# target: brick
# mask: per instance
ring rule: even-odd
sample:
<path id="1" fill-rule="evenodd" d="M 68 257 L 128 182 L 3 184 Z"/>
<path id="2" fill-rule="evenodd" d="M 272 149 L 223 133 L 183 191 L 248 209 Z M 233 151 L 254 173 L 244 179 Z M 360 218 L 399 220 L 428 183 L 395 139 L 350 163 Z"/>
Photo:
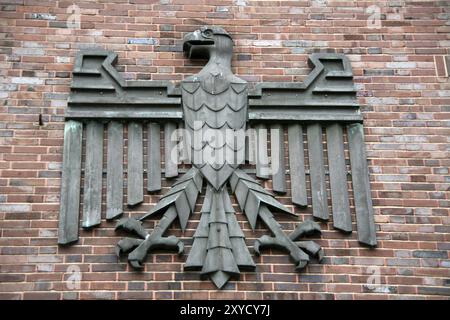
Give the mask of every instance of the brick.
<path id="1" fill-rule="evenodd" d="M 404 190 L 425 190 L 430 191 L 435 189 L 435 185 L 431 184 L 426 184 L 413 183 L 409 184 L 401 184 L 401 189 Z"/>
<path id="2" fill-rule="evenodd" d="M 0 293 L 0 299 L 3 300 L 20 300 L 22 298 L 22 294 L 20 293 Z"/>
<path id="3" fill-rule="evenodd" d="M 13 77 L 12 79 L 11 77 L 11 82 L 17 84 L 24 84 L 37 85 L 41 85 L 44 83 L 42 79 L 37 78 L 33 77 Z"/>
<path id="4" fill-rule="evenodd" d="M 364 69 L 364 75 L 369 76 L 390 76 L 394 75 L 394 70 L 389 70 L 369 69 Z"/>
<path id="5" fill-rule="evenodd" d="M 380 293 L 393 294 L 397 293 L 397 288 L 393 286 L 374 285 L 364 285 L 363 287 L 363 291 L 369 293 Z"/>
<path id="6" fill-rule="evenodd" d="M 450 296 L 450 288 L 448 287 L 418 287 L 418 294 L 431 295 Z"/>
<path id="7" fill-rule="evenodd" d="M 41 56 L 45 55 L 45 51 L 41 48 L 15 48 L 13 49 L 13 53 L 14 55 L 23 56 Z"/>
<path id="8" fill-rule="evenodd" d="M 25 301 L 26 300 L 56 300 L 60 298 L 60 293 L 54 292 L 26 292 L 23 297 Z"/>
<path id="9" fill-rule="evenodd" d="M 27 204 L 0 204 L 0 211 L 7 212 L 27 212 L 31 211 L 31 205 Z"/>
<path id="10" fill-rule="evenodd" d="M 117 262 L 117 257 L 114 255 L 100 255 L 96 254 L 98 255 L 85 255 L 84 258 L 84 262 L 89 263 L 113 263 Z"/>
<path id="11" fill-rule="evenodd" d="M 114 299 L 115 295 L 113 292 L 93 291 L 95 292 L 82 292 L 80 295 L 80 299 L 96 299 L 107 300 Z"/>
<path id="12" fill-rule="evenodd" d="M 74 300 L 79 299 L 79 294 L 76 292 L 63 292 L 62 295 L 61 299 L 66 300 Z"/>
<path id="13" fill-rule="evenodd" d="M 436 258 L 447 259 L 448 257 L 448 253 L 445 251 L 432 251 L 420 250 L 416 250 L 414 251 L 413 252 L 413 257 L 418 258 Z"/>
<path id="14" fill-rule="evenodd" d="M 25 275 L 21 274 L 0 274 L 0 282 L 23 282 L 25 279 Z"/>
<path id="15" fill-rule="evenodd" d="M 56 16 L 54 15 L 42 13 L 32 13 L 31 15 L 31 19 L 46 20 L 56 20 Z"/>
<path id="16" fill-rule="evenodd" d="M 141 290 L 145 290 L 145 283 L 143 282 L 130 282 L 128 285 L 128 290 L 133 290 L 134 292 L 134 290 L 138 291 Z"/>
<path id="17" fill-rule="evenodd" d="M 153 298 L 153 293 L 148 291 L 138 291 L 134 292 L 119 292 L 118 297 L 118 299 L 130 299 L 134 300 L 151 299 Z"/>

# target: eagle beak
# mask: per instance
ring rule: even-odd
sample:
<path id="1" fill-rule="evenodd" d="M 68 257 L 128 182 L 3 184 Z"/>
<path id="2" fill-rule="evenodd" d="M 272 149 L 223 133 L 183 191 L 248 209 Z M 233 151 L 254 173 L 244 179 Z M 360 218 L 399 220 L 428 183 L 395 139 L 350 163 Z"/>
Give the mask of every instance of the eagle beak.
<path id="1" fill-rule="evenodd" d="M 204 54 L 206 53 L 205 46 L 214 44 L 214 40 L 211 38 L 205 38 L 202 34 L 200 30 L 196 30 L 196 31 L 186 34 L 183 40 L 183 50 L 185 54 L 188 58 L 204 58 Z"/>

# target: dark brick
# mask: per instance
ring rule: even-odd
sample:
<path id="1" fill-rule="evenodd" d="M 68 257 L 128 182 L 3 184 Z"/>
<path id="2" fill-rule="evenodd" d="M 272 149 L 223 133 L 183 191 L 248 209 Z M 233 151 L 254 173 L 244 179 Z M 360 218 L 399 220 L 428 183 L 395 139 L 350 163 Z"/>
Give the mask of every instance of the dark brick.
<path id="1" fill-rule="evenodd" d="M 21 282 L 25 281 L 25 275 L 23 274 L 0 274 L 0 282 Z"/>
<path id="2" fill-rule="evenodd" d="M 417 251 L 413 251 L 413 257 L 418 258 L 434 258 L 447 259 L 448 257 L 448 255 L 447 251 L 437 251 L 419 250 L 415 250 Z"/>
<path id="3" fill-rule="evenodd" d="M 92 264 L 92 268 L 91 266 L 93 272 L 101 272 L 120 271 L 125 271 L 127 267 L 126 264 L 110 264 L 100 263 L 98 264 Z"/>
<path id="4" fill-rule="evenodd" d="M 420 190 L 431 191 L 435 190 L 435 185 L 430 183 L 426 184 L 414 183 L 410 183 L 412 184 L 401 184 L 402 191 L 403 190 Z"/>
<path id="5" fill-rule="evenodd" d="M 435 295 L 450 296 L 450 288 L 448 287 L 418 287 L 418 292 L 419 294 L 430 295 Z"/>
<path id="6" fill-rule="evenodd" d="M 65 262 L 68 263 L 73 263 L 82 262 L 82 257 L 84 256 L 80 255 L 67 255 L 66 258 Z"/>
<path id="7" fill-rule="evenodd" d="M 307 283 L 318 283 L 327 282 L 325 277 L 322 275 L 300 275 L 299 278 L 300 282 Z"/>
<path id="8" fill-rule="evenodd" d="M 394 294 L 398 292 L 397 287 L 393 286 L 375 285 L 363 285 L 363 292 L 370 293 L 377 293 Z"/>
<path id="9" fill-rule="evenodd" d="M 155 51 L 162 52 L 182 52 L 183 50 L 181 46 L 174 46 L 160 45 L 155 47 Z"/>
<path id="10" fill-rule="evenodd" d="M 67 22 L 65 21 L 50 21 L 49 23 L 49 27 L 52 28 L 67 28 L 68 26 L 67 27 Z"/>
<path id="11" fill-rule="evenodd" d="M 113 255 L 100 255 L 96 254 L 98 255 L 85 255 L 84 258 L 84 262 L 89 263 L 117 263 L 117 256 Z"/>
<path id="12" fill-rule="evenodd" d="M 248 55 L 241 54 L 237 55 L 237 60 L 240 61 L 248 61 L 252 60 L 251 55 Z"/>
<path id="13" fill-rule="evenodd" d="M 172 31 L 174 30 L 174 26 L 172 25 L 161 25 L 160 28 L 161 31 Z"/>
<path id="14" fill-rule="evenodd" d="M 60 293 L 56 292 L 25 292 L 23 296 L 24 299 L 27 300 L 56 300 L 60 298 Z"/>
<path id="15" fill-rule="evenodd" d="M 383 70 L 369 69 L 365 69 L 364 71 L 364 75 L 367 76 L 389 76 L 394 75 L 394 70 Z"/>
<path id="16" fill-rule="evenodd" d="M 34 285 L 34 290 L 37 291 L 49 291 L 52 287 L 52 283 L 50 282 L 36 282 Z"/>
<path id="17" fill-rule="evenodd" d="M 141 291 L 145 290 L 145 282 L 129 282 L 128 286 L 128 290 L 137 290 L 137 291 L 141 290 Z"/>
<path id="18" fill-rule="evenodd" d="M 367 53 L 372 54 L 380 54 L 382 53 L 382 49 L 380 48 L 367 48 Z M 394 70 L 389 70 L 392 71 Z"/>

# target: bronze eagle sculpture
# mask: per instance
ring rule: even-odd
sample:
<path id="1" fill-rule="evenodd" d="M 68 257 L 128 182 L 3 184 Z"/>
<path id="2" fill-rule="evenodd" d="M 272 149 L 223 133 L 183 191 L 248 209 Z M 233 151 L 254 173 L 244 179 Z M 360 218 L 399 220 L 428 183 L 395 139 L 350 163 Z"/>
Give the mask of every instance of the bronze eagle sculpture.
<path id="1" fill-rule="evenodd" d="M 352 231 L 351 217 L 348 203 L 346 166 L 345 162 L 342 123 L 346 124 L 351 157 L 353 186 L 360 242 L 372 246 L 376 244 L 373 218 L 362 134 L 361 118 L 355 98 L 350 63 L 340 55 L 317 54 L 310 60 L 316 67 L 304 82 L 287 84 L 267 83 L 252 86 L 232 73 L 233 39 L 223 28 L 208 26 L 187 34 L 183 40 L 183 50 L 188 59 L 208 59 L 200 72 L 184 79 L 178 88 L 166 83 L 140 84 L 136 82 L 125 82 L 112 67 L 117 57 L 108 53 L 100 68 L 96 60 L 103 52 L 94 51 L 77 58 L 69 110 L 65 116 L 73 122 L 66 126 L 64 162 L 73 164 L 63 174 L 59 243 L 63 244 L 72 242 L 78 238 L 76 218 L 70 217 L 70 211 L 77 211 L 76 204 L 68 198 L 72 192 L 79 197 L 80 190 L 64 181 L 77 176 L 80 160 L 76 153 L 81 144 L 78 121 L 88 119 L 86 134 L 99 144 L 103 125 L 92 125 L 93 119 L 129 119 L 140 118 L 163 121 L 176 118 L 184 123 L 183 140 L 191 166 L 148 213 L 139 218 L 121 218 L 115 228 L 136 234 L 139 238 L 124 238 L 118 242 L 116 249 L 118 255 L 127 252 L 129 263 L 135 268 L 142 268 L 147 254 L 153 249 L 175 249 L 180 254 L 184 252 L 184 243 L 175 236 L 163 236 L 177 217 L 184 231 L 190 216 L 194 211 L 199 195 L 205 190 L 200 219 L 184 270 L 199 270 L 211 279 L 218 288 L 222 288 L 230 278 L 238 276 L 241 270 L 254 270 L 256 266 L 247 247 L 244 234 L 237 220 L 228 189 L 234 193 L 238 204 L 253 229 L 259 217 L 272 234 L 255 239 L 254 250 L 257 255 L 263 247 L 272 247 L 288 251 L 298 270 L 304 269 L 313 255 L 320 261 L 323 256 L 322 248 L 313 241 L 298 241 L 303 236 L 320 233 L 320 226 L 312 220 L 301 222 L 291 234 L 285 234 L 272 212 L 293 214 L 256 180 L 241 168 L 246 159 L 246 131 L 248 122 L 285 121 L 289 124 L 290 168 L 293 202 L 301 206 L 307 205 L 303 152 L 303 136 L 300 123 L 307 124 L 310 164 L 311 188 L 314 216 L 322 220 L 328 220 L 328 209 L 323 158 L 321 123 L 327 123 L 328 157 L 335 156 L 329 164 L 334 226 L 347 233 Z M 92 150 L 96 145 L 87 141 L 85 175 L 89 175 L 84 187 L 83 226 L 88 228 L 100 223 L 101 199 L 101 174 L 97 168 L 102 165 Z M 107 220 L 122 214 L 121 187 L 123 173 L 108 169 Z M 272 158 L 284 161 L 284 135 L 281 126 L 273 126 L 270 134 L 278 134 L 276 141 L 272 141 Z M 122 126 L 116 122 L 110 122 L 108 148 L 121 148 Z M 142 130 L 134 121 L 128 128 L 129 149 L 134 148 L 134 134 L 141 140 Z M 145 229 L 141 222 L 157 213 L 163 213 L 161 220 L 150 233 Z M 136 198 L 138 204 L 143 199 L 132 190 L 142 189 L 142 172 L 138 175 L 137 189 L 128 187 L 128 198 Z M 148 130 L 158 137 L 152 139 L 159 154 L 159 125 L 151 122 Z M 126 105 L 143 105 L 127 116 L 117 108 Z M 160 175 L 149 150 L 149 175 Z M 165 101 L 152 91 L 145 97 L 145 86 L 160 90 L 159 95 L 166 96 Z M 284 164 L 277 169 L 278 182 L 285 177 Z M 94 74 L 106 83 L 85 83 Z M 128 184 L 133 184 L 133 166 L 128 165 Z M 113 167 L 115 155 L 108 150 L 108 168 Z M 86 107 L 95 103 L 100 107 L 92 114 Z M 161 103 L 171 105 L 166 110 L 156 111 Z M 284 192 L 284 188 L 275 188 L 276 173 L 273 173 L 274 190 Z M 142 155 L 138 154 L 137 166 L 142 169 Z M 166 149 L 166 163 L 174 152 Z M 129 153 L 128 162 L 134 161 L 134 154 Z M 92 88 L 100 93 L 92 97 Z M 82 77 L 86 81 L 80 82 L 75 76 Z M 181 111 L 175 106 L 178 102 L 181 106 Z M 161 189 L 159 184 L 152 191 Z"/>
<path id="2" fill-rule="evenodd" d="M 177 248 L 180 254 L 183 250 L 183 243 L 174 237 L 162 238 L 162 234 L 177 215 L 184 229 L 192 207 L 177 206 L 177 198 L 188 188 L 192 189 L 187 196 L 189 204 L 193 206 L 201 189 L 201 179 L 207 180 L 205 203 L 202 208 L 202 217 L 196 231 L 194 243 L 186 262 L 185 269 L 201 269 L 201 273 L 208 275 L 218 288 L 223 287 L 230 277 L 239 274 L 239 268 L 256 268 L 244 240 L 244 235 L 236 219 L 226 185 L 230 183 L 235 192 L 247 194 L 246 199 L 241 201 L 242 209 L 253 226 L 257 216 L 261 217 L 274 234 L 273 238 L 265 236 L 257 240 L 255 247 L 257 253 L 262 245 L 276 245 L 288 250 L 300 270 L 310 261 L 308 255 L 285 234 L 270 212 L 271 208 L 291 214 L 289 210 L 280 203 L 253 179 L 238 168 L 245 158 L 237 154 L 242 151 L 242 135 L 234 133 L 239 130 L 244 131 L 246 126 L 247 118 L 248 83 L 234 75 L 231 70 L 233 41 L 224 29 L 217 27 L 207 27 L 185 35 L 183 48 L 190 59 L 208 58 L 208 62 L 200 72 L 182 81 L 181 85 L 184 122 L 191 142 L 196 132 L 208 127 L 208 133 L 200 132 L 203 141 L 191 143 L 191 160 L 193 167 L 161 200 L 142 220 L 156 212 L 166 210 L 164 218 L 151 234 L 145 233 L 139 221 L 132 218 L 126 218 L 119 221 L 116 227 L 136 232 L 145 239 L 139 240 L 129 238 L 121 240 L 118 244 L 118 251 L 129 251 L 135 248 L 128 256 L 129 262 L 136 267 L 140 267 L 148 251 L 156 247 Z M 308 232 L 321 231 L 317 224 L 310 222 L 298 227 Z M 320 253 L 320 248 L 311 243 L 307 248 L 314 254 Z"/>

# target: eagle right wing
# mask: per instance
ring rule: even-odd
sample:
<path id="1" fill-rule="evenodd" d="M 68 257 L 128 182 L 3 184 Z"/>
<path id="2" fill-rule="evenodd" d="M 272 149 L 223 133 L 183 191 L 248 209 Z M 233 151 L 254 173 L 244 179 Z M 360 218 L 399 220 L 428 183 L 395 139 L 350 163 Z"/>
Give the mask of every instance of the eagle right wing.
<path id="1" fill-rule="evenodd" d="M 147 191 L 152 192 L 161 191 L 160 131 L 164 127 L 164 137 L 165 161 L 164 174 L 166 178 L 176 177 L 178 173 L 178 163 L 170 154 L 176 147 L 176 142 L 173 136 L 182 117 L 180 90 L 168 81 L 125 81 L 114 67 L 118 54 L 100 49 L 80 51 L 75 60 L 71 90 L 65 115 L 64 143 L 58 239 L 58 244 L 67 244 L 78 241 L 80 213 L 80 202 L 82 202 L 82 228 L 90 228 L 100 224 L 102 217 L 103 179 L 104 167 L 106 171 L 106 219 L 114 219 L 123 213 L 123 201 L 125 193 L 128 206 L 136 205 L 144 201 L 144 173 L 147 169 Z M 144 136 L 147 132 L 147 166 L 144 170 Z M 103 152 L 105 148 L 106 165 L 104 165 Z M 125 158 L 128 165 L 124 171 Z"/>

